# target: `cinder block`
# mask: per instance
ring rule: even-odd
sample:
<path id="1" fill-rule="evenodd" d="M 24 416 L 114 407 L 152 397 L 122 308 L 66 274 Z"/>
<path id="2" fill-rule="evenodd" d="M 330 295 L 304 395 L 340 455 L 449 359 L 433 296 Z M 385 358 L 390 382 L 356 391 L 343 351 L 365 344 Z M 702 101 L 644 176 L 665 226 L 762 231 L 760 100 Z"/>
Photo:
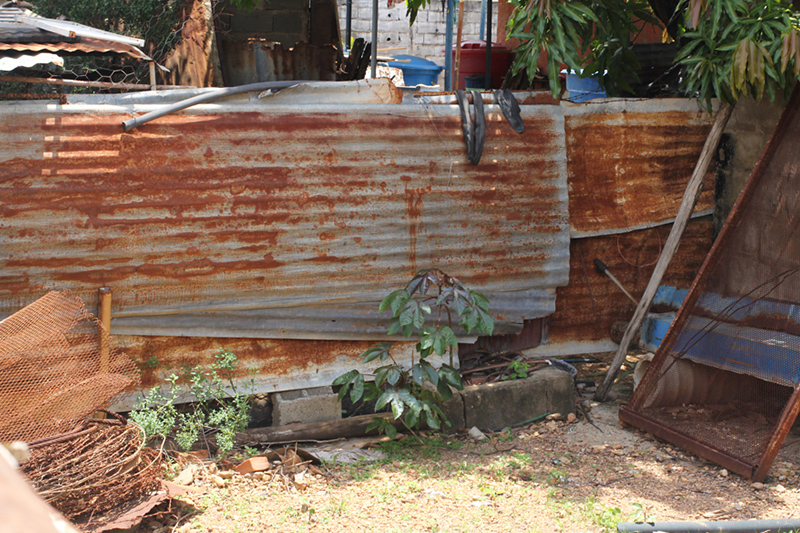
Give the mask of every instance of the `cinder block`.
<path id="1" fill-rule="evenodd" d="M 334 394 L 330 386 L 316 388 L 275 393 L 273 397 L 273 425 L 280 426 L 296 422 L 303 423 L 325 422 L 341 418 L 341 405 L 336 394 Z"/>
<path id="2" fill-rule="evenodd" d="M 575 400 L 573 379 L 568 373 L 552 368 L 546 368 L 535 372 L 526 379 L 509 381 L 466 387 L 462 394 L 464 403 L 465 427 L 470 428 L 475 426 L 483 430 L 497 430 L 532 419 L 547 413 L 558 413 L 565 415 L 574 411 Z"/>
<path id="3" fill-rule="evenodd" d="M 422 43 L 425 45 L 435 45 L 444 46 L 444 35 L 426 34 L 422 34 Z"/>
<path id="4" fill-rule="evenodd" d="M 418 34 L 436 34 L 443 33 L 445 29 L 440 25 L 433 23 L 427 22 L 415 24 L 414 29 Z"/>

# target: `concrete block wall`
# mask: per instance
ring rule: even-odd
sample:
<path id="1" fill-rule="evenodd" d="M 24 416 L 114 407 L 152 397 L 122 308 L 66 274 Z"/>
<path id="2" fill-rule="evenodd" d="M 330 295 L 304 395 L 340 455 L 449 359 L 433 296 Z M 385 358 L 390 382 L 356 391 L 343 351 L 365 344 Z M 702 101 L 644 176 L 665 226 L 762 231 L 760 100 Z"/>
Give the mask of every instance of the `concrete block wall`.
<path id="1" fill-rule="evenodd" d="M 378 20 L 378 49 L 387 48 L 403 48 L 379 53 L 383 55 L 392 55 L 405 54 L 423 57 L 444 67 L 444 53 L 446 21 L 441 1 L 435 0 L 426 8 L 420 11 L 413 26 L 409 27 L 409 20 L 406 16 L 406 5 L 401 2 L 388 9 L 386 0 L 380 0 Z M 362 38 L 371 42 L 372 0 L 353 0 L 352 15 L 352 38 Z M 465 0 L 464 23 L 462 33 L 462 40 L 477 40 L 480 36 L 480 14 L 481 4 L 480 0 Z M 338 0 L 339 19 L 341 36 L 345 39 L 346 23 L 346 0 Z M 493 21 L 497 21 L 497 3 L 493 2 Z M 455 43 L 457 27 L 454 23 L 453 38 Z M 491 35 L 496 36 L 496 22 Z M 458 10 L 456 1 L 456 15 Z"/>

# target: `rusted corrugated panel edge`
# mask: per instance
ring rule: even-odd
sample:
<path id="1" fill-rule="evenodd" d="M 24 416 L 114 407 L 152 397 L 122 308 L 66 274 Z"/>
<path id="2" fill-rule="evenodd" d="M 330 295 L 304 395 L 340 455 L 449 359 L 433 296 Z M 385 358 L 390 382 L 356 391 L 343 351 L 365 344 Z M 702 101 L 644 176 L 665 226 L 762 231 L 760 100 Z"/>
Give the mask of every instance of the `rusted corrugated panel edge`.
<path id="1" fill-rule="evenodd" d="M 213 103 L 161 118 L 129 134 L 122 134 L 120 121 L 155 106 L 135 106 L 136 98 L 127 95 L 116 100 L 103 96 L 105 104 L 35 105 L 0 106 L 0 122 L 7 141 L 0 149 L 0 226 L 0 314 L 9 314 L 49 290 L 69 288 L 91 305 L 99 286 L 107 285 L 114 291 L 112 331 L 134 317 L 152 318 L 119 330 L 131 335 L 163 334 L 194 335 L 203 327 L 187 326 L 187 315 L 206 315 L 206 324 L 229 324 L 215 335 L 274 335 L 319 337 L 314 321 L 333 339 L 358 339 L 382 320 L 374 306 L 390 291 L 401 286 L 420 268 L 439 268 L 461 278 L 465 284 L 492 296 L 499 326 L 512 327 L 523 319 L 549 315 L 554 309 L 553 289 L 568 282 L 569 239 L 563 114 L 559 106 L 523 106 L 526 134 L 515 134 L 496 106 L 487 106 L 487 136 L 481 165 L 467 163 L 457 106 L 406 105 L 336 106 L 272 106 L 253 100 Z M 246 327 L 236 324 L 235 312 L 254 310 Z M 275 326 L 262 323 L 275 315 L 276 308 L 284 311 L 284 322 Z M 338 317 L 339 306 L 363 307 L 355 315 Z"/>
<path id="2" fill-rule="evenodd" d="M 581 231 L 571 227 L 570 234 L 571 238 L 582 238 L 624 234 L 639 230 L 653 228 L 672 224 L 675 219 L 671 218 L 666 220 L 642 224 L 625 228 L 618 228 L 601 229 L 594 231 Z M 694 219 L 706 217 L 712 215 L 714 210 L 711 208 L 694 212 L 690 218 Z"/>
<path id="3" fill-rule="evenodd" d="M 567 109 L 567 113 L 571 116 L 582 116 L 598 114 L 606 114 L 638 112 L 661 113 L 668 112 L 697 113 L 694 119 L 688 119 L 687 125 L 702 125 L 707 122 L 709 115 L 707 111 L 703 109 L 697 99 L 683 98 L 610 98 L 598 100 L 590 100 L 580 103 L 574 103 L 562 100 L 561 105 Z M 715 112 L 719 105 L 718 100 L 712 100 L 712 108 Z M 624 123 L 624 119 L 620 119 L 619 124 Z"/>
<path id="4" fill-rule="evenodd" d="M 362 304 L 344 304 L 317 307 L 311 306 L 233 311 L 221 313 L 178 313 L 167 316 L 144 316 L 112 318 L 111 330 L 114 335 L 134 335 L 232 337 L 256 338 L 315 339 L 346 340 L 356 338 L 360 340 L 382 340 L 389 325 L 389 312 L 384 312 L 378 319 L 375 312 L 380 302 L 370 302 Z M 499 318 L 494 331 L 495 335 L 516 334 L 521 330 L 523 320 L 533 311 L 547 315 L 555 311 L 555 301 L 553 290 L 531 290 L 505 293 L 488 293 L 492 314 Z M 475 338 L 457 329 L 460 342 L 473 342 Z"/>
<path id="5" fill-rule="evenodd" d="M 260 362 L 262 366 L 255 366 L 250 374 L 232 379 L 237 390 L 255 394 L 268 393 L 328 386 L 339 376 L 355 368 L 368 375 L 385 363 L 378 360 L 364 364 L 360 357 L 349 357 L 342 355 L 322 365 L 309 365 L 309 359 L 299 354 L 293 360 L 294 364 L 279 371 L 270 366 L 269 356 L 265 354 Z M 396 343 L 392 350 L 393 358 L 401 365 L 410 368 L 412 361 L 417 362 L 415 343 Z M 111 409 L 123 412 L 131 410 L 142 397 L 146 390 L 138 390 L 117 398 Z M 427 360 L 437 369 L 444 363 L 450 363 L 449 357 L 443 357 L 432 354 Z M 156 379 L 156 383 L 164 383 L 175 369 L 165 368 Z M 177 399 L 176 403 L 194 402 L 194 398 L 189 392 Z M 452 362 L 458 368 L 458 357 Z M 165 385 L 163 391 L 168 392 Z M 170 363 L 168 358 L 164 363 Z"/>

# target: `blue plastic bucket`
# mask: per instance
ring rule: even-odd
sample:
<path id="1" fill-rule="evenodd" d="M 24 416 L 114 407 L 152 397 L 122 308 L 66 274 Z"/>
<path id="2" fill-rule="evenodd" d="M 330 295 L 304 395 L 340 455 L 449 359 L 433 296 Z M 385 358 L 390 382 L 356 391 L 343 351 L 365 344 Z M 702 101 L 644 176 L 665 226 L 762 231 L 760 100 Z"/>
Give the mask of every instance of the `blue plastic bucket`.
<path id="1" fill-rule="evenodd" d="M 599 98 L 605 98 L 607 95 L 600 85 L 598 77 L 581 78 L 579 74 L 572 71 L 566 74 L 566 86 L 569 93 L 569 100 L 575 102 L 581 102 L 592 99 Z"/>

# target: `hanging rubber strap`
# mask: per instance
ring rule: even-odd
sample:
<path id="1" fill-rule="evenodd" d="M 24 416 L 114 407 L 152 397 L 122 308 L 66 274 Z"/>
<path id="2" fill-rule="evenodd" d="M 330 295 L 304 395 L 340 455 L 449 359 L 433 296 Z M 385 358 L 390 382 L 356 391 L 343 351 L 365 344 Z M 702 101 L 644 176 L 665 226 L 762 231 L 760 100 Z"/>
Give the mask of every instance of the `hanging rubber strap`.
<path id="1" fill-rule="evenodd" d="M 494 90 L 493 93 L 495 97 L 495 100 L 500 107 L 502 112 L 506 119 L 515 131 L 520 134 L 525 131 L 524 124 L 520 114 L 520 108 L 517 101 L 509 89 L 505 89 L 501 90 Z"/>
<path id="2" fill-rule="evenodd" d="M 462 131 L 467 151 L 469 161 L 475 165 L 479 163 L 483 150 L 485 134 L 485 120 L 482 99 L 479 94 L 473 96 L 473 101 L 475 108 L 475 114 L 474 123 L 470 112 L 468 99 L 464 91 L 458 89 L 455 94 L 461 113 Z"/>

